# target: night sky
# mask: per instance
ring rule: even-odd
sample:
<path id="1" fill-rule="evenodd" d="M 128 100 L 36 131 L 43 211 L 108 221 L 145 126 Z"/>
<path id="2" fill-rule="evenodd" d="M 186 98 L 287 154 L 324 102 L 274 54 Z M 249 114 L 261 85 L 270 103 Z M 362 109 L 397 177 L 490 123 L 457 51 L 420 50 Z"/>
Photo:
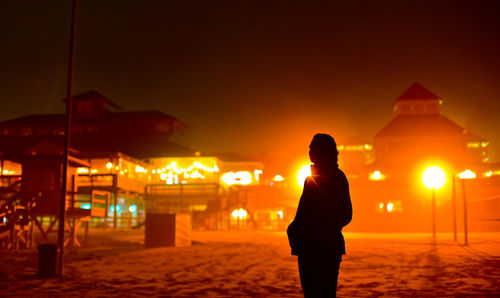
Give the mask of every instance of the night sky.
<path id="1" fill-rule="evenodd" d="M 374 136 L 392 117 L 394 100 L 414 82 L 418 82 L 443 98 L 442 113 L 476 134 L 490 139 L 493 160 L 500 161 L 500 58 L 500 1 L 330 1 L 326 4 L 307 2 L 295 5 L 289 1 L 162 1 L 80 0 L 78 6 L 74 95 L 94 89 L 128 110 L 159 110 L 185 121 L 190 127 L 185 134 L 174 137 L 174 141 L 208 152 L 237 152 L 256 155 L 293 155 L 307 152 L 309 142 L 315 132 L 329 132 L 340 141 L 355 137 L 371 143 Z M 0 5 L 0 87 L 2 100 L 0 121 L 33 113 L 56 113 L 65 110 L 60 100 L 65 97 L 66 72 L 71 0 L 45 1 L 3 1 Z"/>

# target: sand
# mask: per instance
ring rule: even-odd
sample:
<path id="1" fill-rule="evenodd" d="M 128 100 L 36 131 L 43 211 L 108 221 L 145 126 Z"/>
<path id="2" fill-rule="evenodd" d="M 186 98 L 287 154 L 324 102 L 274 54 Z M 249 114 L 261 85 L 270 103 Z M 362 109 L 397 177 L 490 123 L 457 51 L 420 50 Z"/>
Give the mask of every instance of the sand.
<path id="1" fill-rule="evenodd" d="M 62 297 L 153 296 L 176 297 L 302 297 L 297 267 L 296 257 L 291 256 L 285 232 L 270 232 L 206 231 L 193 233 L 194 245 L 187 247 L 144 248 L 143 230 L 104 231 L 92 230 L 88 246 L 66 252 L 63 278 L 37 279 L 37 252 L 33 249 L 21 251 L 0 251 L 0 297 Z M 346 233 L 347 254 L 341 264 L 338 297 L 400 297 L 409 296 L 422 297 L 474 295 L 481 296 L 500 296 L 500 233 L 470 234 L 470 247 L 454 243 L 450 234 L 438 234 L 437 240 L 433 242 L 428 234 L 368 234 Z"/>

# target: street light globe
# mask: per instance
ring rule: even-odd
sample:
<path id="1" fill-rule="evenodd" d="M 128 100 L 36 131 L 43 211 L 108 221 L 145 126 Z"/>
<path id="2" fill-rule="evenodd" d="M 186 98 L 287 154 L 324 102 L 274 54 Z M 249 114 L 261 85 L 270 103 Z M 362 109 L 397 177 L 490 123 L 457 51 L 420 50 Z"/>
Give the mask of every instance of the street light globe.
<path id="1" fill-rule="evenodd" d="M 458 174 L 458 177 L 461 179 L 475 179 L 476 177 L 476 173 L 472 172 L 472 171 L 468 169 L 463 172 Z"/>
<path id="2" fill-rule="evenodd" d="M 437 190 L 441 188 L 445 185 L 446 181 L 446 174 L 443 169 L 437 166 L 432 166 L 425 169 L 422 175 L 422 181 L 425 187 L 429 189 L 433 189 Z"/>
<path id="3" fill-rule="evenodd" d="M 307 164 L 303 166 L 302 167 L 298 172 L 297 175 L 297 181 L 299 186 L 302 187 L 307 177 L 311 176 L 311 164 Z"/>

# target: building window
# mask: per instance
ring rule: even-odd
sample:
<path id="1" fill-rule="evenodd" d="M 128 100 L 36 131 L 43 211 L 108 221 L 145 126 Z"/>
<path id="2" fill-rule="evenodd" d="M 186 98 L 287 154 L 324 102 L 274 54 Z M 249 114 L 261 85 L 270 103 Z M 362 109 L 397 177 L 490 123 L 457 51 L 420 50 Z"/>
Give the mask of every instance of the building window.
<path id="1" fill-rule="evenodd" d="M 40 135 L 45 135 L 49 134 L 50 131 L 49 128 L 45 127 L 40 127 L 36 128 L 36 134 L 42 136 Z"/>
<path id="2" fill-rule="evenodd" d="M 83 134 L 84 132 L 83 127 L 80 125 L 76 125 L 72 127 L 72 133 L 77 134 Z"/>
<path id="3" fill-rule="evenodd" d="M 425 106 L 426 112 L 439 112 L 439 106 L 433 103 L 429 103 L 431 104 L 426 104 Z"/>
<path id="4" fill-rule="evenodd" d="M 92 116 L 93 114 L 93 103 L 89 101 L 81 101 L 83 102 L 78 102 L 76 105 L 76 113 L 78 117 L 83 118 L 87 118 Z"/>
<path id="5" fill-rule="evenodd" d="M 401 112 L 406 113 L 412 112 L 411 111 L 411 106 L 407 104 L 400 104 L 400 108 Z"/>
<path id="6" fill-rule="evenodd" d="M 467 144 L 467 148 L 472 149 L 476 149 L 480 148 L 480 142 L 468 142 Z"/>
<path id="7" fill-rule="evenodd" d="M 424 105 L 422 104 L 414 104 L 413 107 L 414 112 L 420 113 L 424 112 Z"/>
<path id="8" fill-rule="evenodd" d="M 99 126 L 95 125 L 89 125 L 85 127 L 86 133 L 91 134 L 99 133 Z"/>
<path id="9" fill-rule="evenodd" d="M 382 201 L 378 203 L 377 202 L 376 208 L 377 206 L 376 210 L 380 213 L 388 213 L 386 214 L 395 213 L 401 213 L 403 212 L 402 203 L 399 199 L 394 201 Z"/>
<path id="10" fill-rule="evenodd" d="M 52 130 L 52 135 L 64 135 L 65 133 L 65 132 L 64 128 L 55 128 L 53 129 Z"/>
<path id="11" fill-rule="evenodd" d="M 25 127 L 20 130 L 20 136 L 32 136 L 33 134 L 33 129 L 30 127 Z"/>

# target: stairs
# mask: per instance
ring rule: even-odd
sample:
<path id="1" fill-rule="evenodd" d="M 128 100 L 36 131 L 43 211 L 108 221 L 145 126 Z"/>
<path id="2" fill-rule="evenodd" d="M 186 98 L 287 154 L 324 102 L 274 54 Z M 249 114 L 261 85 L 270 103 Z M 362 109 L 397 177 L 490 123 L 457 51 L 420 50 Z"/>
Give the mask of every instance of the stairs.
<path id="1" fill-rule="evenodd" d="M 29 209 L 31 206 L 31 202 L 22 202 L 20 194 L 21 192 L 21 176 L 5 176 L 0 178 L 0 249 L 15 249 L 24 248 L 29 245 L 29 230 L 30 224 L 29 213 Z"/>

